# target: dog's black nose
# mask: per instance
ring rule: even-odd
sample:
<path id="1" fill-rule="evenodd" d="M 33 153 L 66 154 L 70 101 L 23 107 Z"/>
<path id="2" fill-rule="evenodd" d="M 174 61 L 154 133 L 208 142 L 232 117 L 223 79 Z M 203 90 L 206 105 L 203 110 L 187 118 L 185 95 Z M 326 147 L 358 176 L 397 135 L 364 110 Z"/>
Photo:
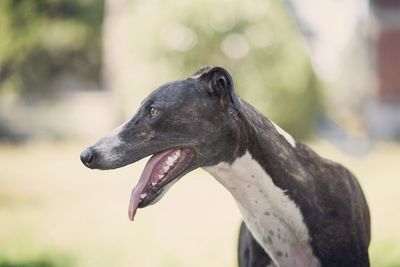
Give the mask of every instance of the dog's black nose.
<path id="1" fill-rule="evenodd" d="M 94 160 L 95 157 L 94 154 L 93 150 L 90 148 L 89 148 L 85 150 L 80 154 L 80 158 L 82 162 L 85 166 L 90 167 L 90 165 Z"/>

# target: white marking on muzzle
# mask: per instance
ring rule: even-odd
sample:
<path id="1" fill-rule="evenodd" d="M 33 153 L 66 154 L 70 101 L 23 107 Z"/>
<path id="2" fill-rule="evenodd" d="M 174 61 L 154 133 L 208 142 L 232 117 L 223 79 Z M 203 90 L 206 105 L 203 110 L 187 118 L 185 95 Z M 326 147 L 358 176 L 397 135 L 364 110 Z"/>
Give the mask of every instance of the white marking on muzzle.
<path id="1" fill-rule="evenodd" d="M 112 161 L 118 159 L 121 155 L 114 150 L 114 148 L 119 146 L 123 143 L 120 137 L 120 133 L 124 130 L 124 127 L 127 123 L 127 121 L 112 131 L 106 136 L 100 140 L 98 144 L 95 147 L 96 151 L 105 159 L 103 160 Z"/>

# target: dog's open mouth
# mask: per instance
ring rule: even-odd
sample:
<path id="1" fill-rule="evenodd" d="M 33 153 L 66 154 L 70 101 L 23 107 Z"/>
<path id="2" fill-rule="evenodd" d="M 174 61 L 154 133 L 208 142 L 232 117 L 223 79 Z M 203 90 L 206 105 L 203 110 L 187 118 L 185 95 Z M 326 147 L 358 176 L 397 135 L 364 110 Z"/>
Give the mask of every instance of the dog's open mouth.
<path id="1" fill-rule="evenodd" d="M 194 156 L 193 150 L 188 148 L 175 148 L 154 154 L 147 163 L 144 169 L 137 185 L 132 191 L 129 208 L 129 219 L 133 221 L 137 208 L 145 207 L 158 201 L 161 197 L 167 185 L 179 178 L 186 169 Z"/>

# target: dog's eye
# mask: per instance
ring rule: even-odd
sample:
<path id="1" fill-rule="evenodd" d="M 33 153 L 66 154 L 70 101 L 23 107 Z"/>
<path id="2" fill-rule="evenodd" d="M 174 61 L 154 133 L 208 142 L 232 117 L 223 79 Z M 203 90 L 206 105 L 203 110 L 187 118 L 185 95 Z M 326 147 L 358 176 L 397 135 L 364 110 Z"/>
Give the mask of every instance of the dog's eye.
<path id="1" fill-rule="evenodd" d="M 158 115 L 159 113 L 159 112 L 156 108 L 152 107 L 151 107 L 149 112 L 149 116 L 153 118 L 154 117 Z"/>

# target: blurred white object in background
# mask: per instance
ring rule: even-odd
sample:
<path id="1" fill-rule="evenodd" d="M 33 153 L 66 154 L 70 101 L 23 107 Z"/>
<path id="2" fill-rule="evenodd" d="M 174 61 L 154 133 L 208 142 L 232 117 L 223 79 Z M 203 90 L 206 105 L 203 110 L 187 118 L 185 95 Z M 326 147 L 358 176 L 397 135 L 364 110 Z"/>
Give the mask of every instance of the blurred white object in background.
<path id="1" fill-rule="evenodd" d="M 326 89 L 328 114 L 331 119 L 335 120 L 354 136 L 361 137 L 365 136 L 365 128 L 360 117 L 360 112 L 362 104 L 375 88 L 371 67 L 370 51 L 368 51 L 369 6 L 368 1 L 358 0 L 285 0 L 291 11 L 295 22 L 306 44 L 310 57 L 311 62 L 317 75 L 324 82 Z"/>
<path id="2" fill-rule="evenodd" d="M 364 0 L 286 0 L 293 14 L 296 23 L 307 43 L 312 63 L 317 74 L 326 82 L 334 83 L 341 78 L 346 52 L 355 40 L 359 34 L 361 30 L 365 30 L 365 26 L 368 16 L 368 2 Z"/>
<path id="3" fill-rule="evenodd" d="M 316 73 L 325 84 L 327 89 L 329 115 L 354 136 L 361 137 L 367 135 L 382 139 L 400 138 L 400 121 L 397 116 L 400 112 L 400 79 L 397 73 L 400 68 L 400 1 L 388 0 L 285 0 L 293 14 L 294 20 L 306 42 L 312 64 Z"/>

